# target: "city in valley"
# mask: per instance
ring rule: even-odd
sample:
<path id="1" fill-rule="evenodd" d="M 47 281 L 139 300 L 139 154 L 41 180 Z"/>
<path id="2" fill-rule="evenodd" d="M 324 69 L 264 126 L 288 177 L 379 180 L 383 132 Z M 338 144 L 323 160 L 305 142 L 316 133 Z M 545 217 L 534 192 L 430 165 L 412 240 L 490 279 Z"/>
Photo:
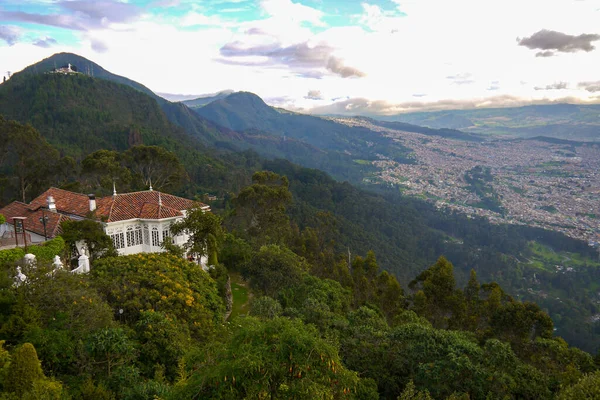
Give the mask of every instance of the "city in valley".
<path id="1" fill-rule="evenodd" d="M 487 217 L 493 223 L 524 224 L 563 232 L 568 236 L 584 240 L 591 246 L 599 247 L 600 238 L 600 144 L 539 139 L 500 139 L 492 137 L 482 141 L 459 140 L 402 131 L 377 126 L 365 119 L 335 119 L 349 125 L 366 127 L 392 138 L 403 146 L 412 150 L 411 157 L 415 163 L 399 163 L 380 155 L 380 160 L 372 162 L 378 170 L 374 177 L 367 178 L 373 182 L 392 184 L 399 187 L 404 194 L 428 199 L 435 202 L 436 207 L 453 209 L 467 214 Z"/>

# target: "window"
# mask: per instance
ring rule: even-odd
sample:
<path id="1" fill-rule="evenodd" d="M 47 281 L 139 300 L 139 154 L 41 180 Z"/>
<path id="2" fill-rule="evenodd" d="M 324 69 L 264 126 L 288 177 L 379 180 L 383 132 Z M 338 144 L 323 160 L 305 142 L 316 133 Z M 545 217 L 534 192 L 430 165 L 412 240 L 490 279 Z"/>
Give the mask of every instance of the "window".
<path id="1" fill-rule="evenodd" d="M 150 243 L 150 238 L 149 229 L 148 225 L 144 225 L 143 230 L 143 243 L 147 245 L 151 244 Z"/>
<path id="2" fill-rule="evenodd" d="M 140 226 L 135 226 L 131 225 L 127 227 L 126 237 L 127 239 L 127 245 L 128 247 L 140 245 L 143 243 L 142 240 L 142 227 Z"/>
<path id="3" fill-rule="evenodd" d="M 120 249 L 125 247 L 124 233 L 117 233 L 109 236 L 111 237 L 115 249 Z"/>
<path id="4" fill-rule="evenodd" d="M 152 246 L 160 246 L 159 236 L 159 232 L 157 227 L 153 227 L 152 230 Z"/>
<path id="5" fill-rule="evenodd" d="M 162 241 L 164 242 L 167 237 L 170 237 L 170 233 L 169 228 L 162 230 Z"/>
<path id="6" fill-rule="evenodd" d="M 127 247 L 130 247 L 135 245 L 134 240 L 134 235 L 133 226 L 129 226 L 128 225 L 126 234 L 127 242 Z"/>
<path id="7" fill-rule="evenodd" d="M 134 241 L 135 245 L 139 245 L 143 244 L 142 232 L 142 228 L 141 226 L 137 226 L 135 227 L 134 236 Z"/>

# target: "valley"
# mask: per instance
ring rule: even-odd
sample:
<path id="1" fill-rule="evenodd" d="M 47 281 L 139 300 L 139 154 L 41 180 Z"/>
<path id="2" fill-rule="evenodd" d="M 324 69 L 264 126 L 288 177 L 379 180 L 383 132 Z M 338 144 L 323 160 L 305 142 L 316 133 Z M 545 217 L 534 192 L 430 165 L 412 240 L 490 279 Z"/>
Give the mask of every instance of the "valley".
<path id="1" fill-rule="evenodd" d="M 548 140 L 544 138 L 530 139 L 473 141 L 458 140 L 403 131 L 378 126 L 364 119 L 339 118 L 335 121 L 352 126 L 359 126 L 379 132 L 411 150 L 415 163 L 400 163 L 380 154 L 379 160 L 371 162 L 378 170 L 364 179 L 368 182 L 393 185 L 406 195 L 428 199 L 441 209 L 445 208 L 471 215 L 483 216 L 493 223 L 525 225 L 558 231 L 577 239 L 583 240 L 596 248 L 600 239 L 600 176 L 597 172 L 600 166 L 600 145 L 592 143 Z"/>

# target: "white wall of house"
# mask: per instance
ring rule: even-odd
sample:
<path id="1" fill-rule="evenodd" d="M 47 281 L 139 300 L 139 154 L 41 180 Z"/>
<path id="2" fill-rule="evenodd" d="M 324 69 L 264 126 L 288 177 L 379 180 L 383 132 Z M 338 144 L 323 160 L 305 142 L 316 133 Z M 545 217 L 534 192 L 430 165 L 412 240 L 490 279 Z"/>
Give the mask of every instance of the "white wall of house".
<path id="1" fill-rule="evenodd" d="M 183 218 L 179 217 L 177 218 L 169 218 L 158 220 L 135 219 L 115 222 L 106 223 L 105 228 L 106 234 L 110 236 L 116 249 L 120 255 L 127 255 L 141 253 L 146 253 L 161 252 L 165 250 L 161 247 L 163 240 L 167 237 L 173 237 L 174 244 L 181 245 L 187 242 L 188 236 L 184 234 L 173 236 L 170 231 L 171 224 Z"/>
<path id="2" fill-rule="evenodd" d="M 7 236 L 11 234 L 9 233 L 14 230 L 13 226 L 12 225 L 8 223 L 5 223 L 0 225 L 0 237 L 4 236 L 6 234 Z"/>

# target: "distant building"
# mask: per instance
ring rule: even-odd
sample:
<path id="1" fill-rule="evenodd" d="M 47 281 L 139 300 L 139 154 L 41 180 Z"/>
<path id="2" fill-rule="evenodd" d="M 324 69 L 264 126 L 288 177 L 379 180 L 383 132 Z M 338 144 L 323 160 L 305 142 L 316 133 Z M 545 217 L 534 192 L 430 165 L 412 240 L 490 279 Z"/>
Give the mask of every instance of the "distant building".
<path id="1" fill-rule="evenodd" d="M 55 68 L 52 72 L 55 73 L 70 74 L 74 74 L 79 73 L 77 67 L 68 63 L 68 64 L 59 68 Z"/>
<path id="2" fill-rule="evenodd" d="M 185 235 L 172 236 L 170 232 L 171 224 L 184 218 L 188 210 L 198 207 L 206 211 L 210 211 L 210 206 L 184 198 L 152 190 L 112 195 L 96 199 L 94 195 L 86 195 L 52 187 L 37 197 L 29 204 L 15 201 L 0 209 L 0 213 L 6 217 L 7 222 L 0 226 L 0 236 L 6 241 L 15 238 L 14 218 L 24 217 L 25 232 L 29 243 L 38 243 L 55 237 L 60 234 L 60 223 L 65 220 L 81 220 L 85 218 L 93 218 L 103 225 L 105 232 L 110 236 L 117 251 L 122 255 L 163 251 L 161 246 L 166 237 L 172 237 L 174 243 L 180 245 L 185 244 L 189 238 Z"/>

